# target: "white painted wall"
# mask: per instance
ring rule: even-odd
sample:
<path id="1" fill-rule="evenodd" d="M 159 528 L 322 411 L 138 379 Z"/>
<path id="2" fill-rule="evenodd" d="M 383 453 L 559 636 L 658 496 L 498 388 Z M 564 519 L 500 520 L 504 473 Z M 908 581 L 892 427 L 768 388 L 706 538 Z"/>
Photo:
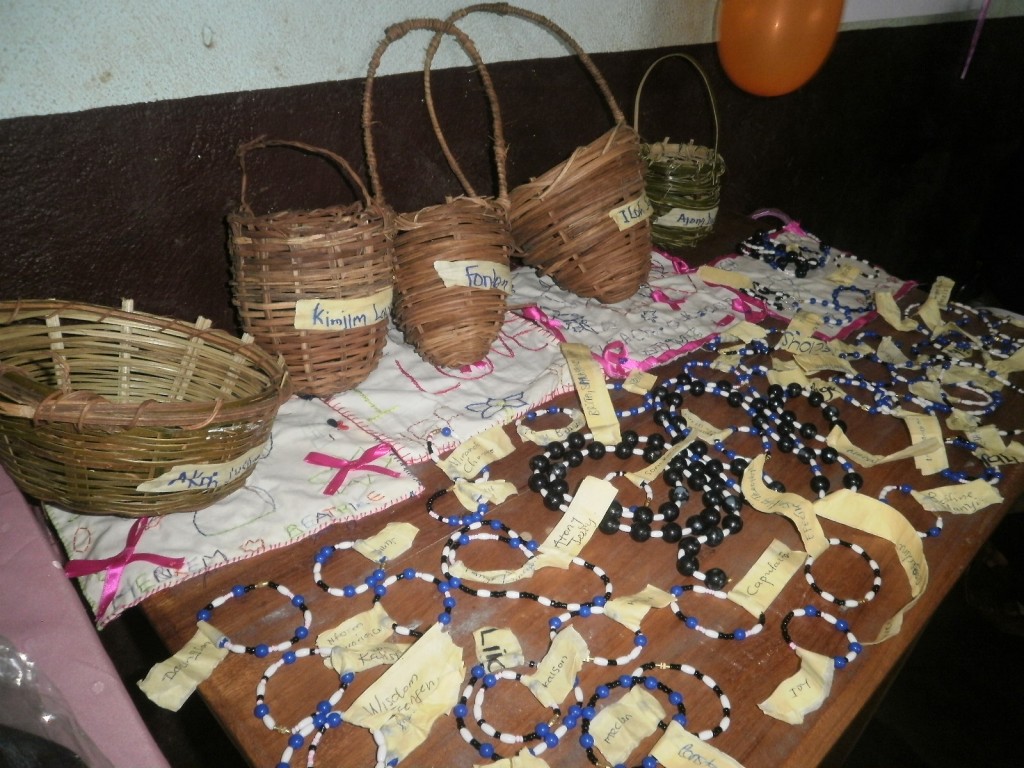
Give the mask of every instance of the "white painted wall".
<path id="1" fill-rule="evenodd" d="M 417 16 L 444 17 L 470 0 L 91 0 L 0 0 L 0 118 L 79 111 L 99 107 L 364 77 L 371 52 L 388 24 Z M 518 5 L 546 15 L 569 31 L 588 52 L 610 52 L 714 41 L 716 0 L 518 0 Z M 488 62 L 567 55 L 554 37 L 524 22 L 477 14 L 462 23 Z M 939 17 L 975 18 L 983 0 L 847 0 L 843 28 L 929 22 Z M 386 54 L 380 74 L 418 70 L 421 66 L 426 32 L 420 40 L 407 39 Z M 990 16 L 1024 15 L 1024 0 L 993 0 Z M 435 67 L 460 66 L 467 62 L 453 42 L 443 46 Z"/>

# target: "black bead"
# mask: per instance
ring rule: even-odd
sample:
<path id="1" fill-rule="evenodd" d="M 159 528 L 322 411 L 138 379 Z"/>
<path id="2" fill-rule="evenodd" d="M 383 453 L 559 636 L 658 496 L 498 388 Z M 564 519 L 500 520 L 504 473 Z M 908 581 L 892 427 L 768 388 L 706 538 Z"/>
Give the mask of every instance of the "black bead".
<path id="1" fill-rule="evenodd" d="M 808 401 L 813 407 L 817 407 L 821 406 L 824 401 L 824 397 L 822 393 L 818 391 L 812 391 L 808 396 Z"/>
<path id="2" fill-rule="evenodd" d="M 676 558 L 676 569 L 682 576 L 691 576 L 699 569 L 699 561 L 694 557 Z"/>
<path id="3" fill-rule="evenodd" d="M 667 486 L 673 486 L 677 484 L 682 477 L 681 473 L 676 469 L 672 467 L 670 462 L 669 468 L 664 471 L 662 477 Z"/>
<path id="4" fill-rule="evenodd" d="M 583 463 L 584 459 L 583 453 L 580 450 L 572 448 L 566 452 L 564 459 L 565 463 L 572 467 L 578 467 Z"/>
<path id="5" fill-rule="evenodd" d="M 840 414 L 838 408 L 835 406 L 830 404 L 822 408 L 822 412 L 827 421 L 833 423 L 839 419 Z"/>
<path id="6" fill-rule="evenodd" d="M 815 438 L 818 433 L 817 427 L 813 423 L 807 422 L 802 424 L 799 431 L 801 436 L 805 439 L 809 440 Z"/>
<path id="7" fill-rule="evenodd" d="M 556 460 L 561 459 L 564 455 L 565 449 L 562 443 L 558 442 L 551 442 L 546 447 L 546 453 L 552 458 Z"/>
<path id="8" fill-rule="evenodd" d="M 779 493 L 785 493 L 786 489 L 785 485 L 779 480 L 773 480 L 772 482 L 767 484 L 767 487 Z"/>
<path id="9" fill-rule="evenodd" d="M 709 507 L 714 508 L 719 507 L 723 504 L 724 498 L 724 494 L 718 489 L 714 489 L 702 494 L 702 501 L 705 507 Z"/>
<path id="10" fill-rule="evenodd" d="M 687 528 L 691 530 L 695 534 L 699 535 L 704 533 L 708 526 L 700 515 L 693 515 L 688 517 L 685 524 Z"/>
<path id="11" fill-rule="evenodd" d="M 778 398 L 785 396 L 785 390 L 781 385 L 777 384 L 771 384 L 767 389 L 767 393 L 769 396 Z"/>
<path id="12" fill-rule="evenodd" d="M 821 449 L 820 457 L 822 462 L 826 464 L 834 464 L 838 459 L 838 453 L 836 449 L 830 446 Z"/>
<path id="13" fill-rule="evenodd" d="M 748 460 L 738 457 L 731 461 L 730 470 L 735 477 L 742 478 L 744 472 L 749 464 Z"/>
<path id="14" fill-rule="evenodd" d="M 534 472 L 546 472 L 550 467 L 550 462 L 546 455 L 536 455 L 531 458 L 529 464 L 529 468 Z"/>
<path id="15" fill-rule="evenodd" d="M 617 457 L 624 460 L 629 458 L 633 454 L 633 450 L 631 446 L 624 442 L 620 442 L 615 448 L 614 454 Z"/>
<path id="16" fill-rule="evenodd" d="M 820 493 L 824 492 L 827 493 L 830 487 L 830 481 L 825 477 L 821 475 L 815 475 L 811 477 L 810 486 L 811 490 L 816 493 Z"/>
<path id="17" fill-rule="evenodd" d="M 695 396 L 700 396 L 704 394 L 706 390 L 706 385 L 704 381 L 697 379 L 692 381 L 690 385 L 690 393 Z"/>
<path id="18" fill-rule="evenodd" d="M 718 509 L 711 507 L 707 507 L 700 512 L 699 515 L 702 520 L 705 524 L 709 528 L 718 524 L 721 519 L 721 514 Z"/>
<path id="19" fill-rule="evenodd" d="M 563 502 L 563 497 L 549 492 L 544 498 L 544 503 L 545 507 L 553 511 L 559 511 L 560 507 Z"/>
<path id="20" fill-rule="evenodd" d="M 651 527 L 647 524 L 638 522 L 634 522 L 630 527 L 629 536 L 630 534 L 631 539 L 639 543 L 646 542 L 651 536 Z"/>
<path id="21" fill-rule="evenodd" d="M 837 419 L 833 424 L 834 427 L 838 427 L 843 433 L 847 433 L 847 426 L 846 422 L 842 419 Z"/>
<path id="22" fill-rule="evenodd" d="M 708 530 L 706 534 L 706 544 L 711 547 L 716 547 L 721 544 L 725 537 L 722 528 L 714 527 Z"/>
<path id="23" fill-rule="evenodd" d="M 689 447 L 689 451 L 692 456 L 699 457 L 703 457 L 709 453 L 709 448 L 707 443 L 702 440 L 695 440 Z"/>
<path id="24" fill-rule="evenodd" d="M 586 440 L 583 434 L 577 431 L 570 433 L 567 437 L 566 442 L 569 448 L 579 451 L 583 449 L 586 444 Z"/>
<path id="25" fill-rule="evenodd" d="M 606 447 L 602 442 L 594 441 L 587 446 L 587 454 L 593 459 L 598 460 L 604 457 L 606 453 Z"/>
<path id="26" fill-rule="evenodd" d="M 780 435 L 777 445 L 780 451 L 784 453 L 791 453 L 795 447 L 795 441 L 790 435 Z"/>
<path id="27" fill-rule="evenodd" d="M 665 447 L 665 439 L 663 435 L 655 433 L 648 437 L 647 442 L 648 447 L 660 450 Z"/>
<path id="28" fill-rule="evenodd" d="M 680 539 L 679 544 L 679 549 L 686 557 L 692 557 L 699 553 L 702 546 L 699 540 L 693 536 L 687 536 Z"/>
<path id="29" fill-rule="evenodd" d="M 707 461 L 704 466 L 706 471 L 711 475 L 717 475 L 722 473 L 724 469 L 723 463 L 718 458 L 714 458 Z"/>
<path id="30" fill-rule="evenodd" d="M 619 531 L 619 520 L 614 516 L 606 514 L 599 525 L 599 531 L 607 535 L 611 535 Z"/>
<path id="31" fill-rule="evenodd" d="M 555 479 L 564 479 L 568 473 L 568 467 L 562 462 L 552 465 L 549 475 Z"/>
<path id="32" fill-rule="evenodd" d="M 676 522 L 667 522 L 662 527 L 662 538 L 667 543 L 676 543 L 680 541 L 682 537 L 682 528 Z"/>
<path id="33" fill-rule="evenodd" d="M 658 460 L 663 454 L 663 450 L 649 445 L 644 450 L 642 455 L 645 462 L 649 464 L 652 464 Z"/>
<path id="34" fill-rule="evenodd" d="M 803 393 L 803 388 L 799 383 L 794 382 L 787 385 L 786 389 L 786 393 L 787 397 L 792 398 L 797 397 Z"/>
<path id="35" fill-rule="evenodd" d="M 653 521 L 654 513 L 650 507 L 646 506 L 638 506 L 633 513 L 633 521 L 650 525 L 649 524 Z"/>
<path id="36" fill-rule="evenodd" d="M 635 447 L 639 442 L 639 434 L 633 430 L 626 430 L 621 433 L 621 443 L 627 444 L 631 447 Z"/>
<path id="37" fill-rule="evenodd" d="M 720 590 L 724 588 L 728 582 L 728 578 L 725 572 L 719 568 L 714 568 L 707 571 L 705 575 L 705 583 L 708 588 L 715 590 Z"/>
<path id="38" fill-rule="evenodd" d="M 722 521 L 722 526 L 723 530 L 727 531 L 731 534 L 735 534 L 742 530 L 743 525 L 743 521 L 741 517 L 735 514 L 729 514 L 724 517 Z"/>
<path id="39" fill-rule="evenodd" d="M 845 488 L 852 490 L 859 490 L 863 485 L 864 479 L 858 472 L 850 472 L 845 475 L 843 479 L 843 484 Z"/>
<path id="40" fill-rule="evenodd" d="M 533 492 L 538 492 L 547 487 L 548 481 L 547 476 L 537 473 L 531 475 L 528 481 L 528 486 Z"/>
<path id="41" fill-rule="evenodd" d="M 804 465 L 809 465 L 815 456 L 814 450 L 806 446 L 802 446 L 797 453 L 797 457 Z"/>
<path id="42" fill-rule="evenodd" d="M 730 392 L 726 399 L 728 404 L 733 407 L 739 407 L 743 402 L 743 396 L 741 392 L 735 390 Z"/>
<path id="43" fill-rule="evenodd" d="M 679 517 L 680 509 L 678 505 L 670 501 L 666 501 L 661 504 L 658 509 L 658 512 L 667 523 L 675 520 Z"/>
<path id="44" fill-rule="evenodd" d="M 732 382 L 725 380 L 719 380 L 716 384 L 717 388 L 722 392 L 731 392 L 733 388 Z"/>

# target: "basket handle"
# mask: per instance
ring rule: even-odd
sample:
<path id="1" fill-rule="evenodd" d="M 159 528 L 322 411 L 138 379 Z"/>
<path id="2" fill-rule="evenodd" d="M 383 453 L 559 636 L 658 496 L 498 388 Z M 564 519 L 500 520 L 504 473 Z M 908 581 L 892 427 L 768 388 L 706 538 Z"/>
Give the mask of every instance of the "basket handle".
<path id="1" fill-rule="evenodd" d="M 644 84 L 651 72 L 659 63 L 672 58 L 678 58 L 688 61 L 696 70 L 705 85 L 711 106 L 714 123 L 714 151 L 716 159 L 718 155 L 719 131 L 719 121 L 716 101 L 710 83 L 704 70 L 692 56 L 684 53 L 672 53 L 661 57 L 652 63 L 645 72 L 638 86 L 634 102 L 634 116 L 633 127 L 639 133 L 639 114 L 641 94 Z"/>
<path id="2" fill-rule="evenodd" d="M 471 39 L 452 24 L 436 19 L 418 18 L 390 25 L 371 57 L 365 82 L 362 109 L 362 128 L 371 188 L 378 202 L 383 205 L 384 199 L 372 134 L 373 112 L 373 87 L 382 56 L 390 45 L 414 30 L 434 30 L 439 37 L 445 34 L 453 35 L 473 61 L 481 78 L 490 103 L 492 115 L 493 149 L 497 168 L 499 187 L 499 199 L 507 200 L 507 183 L 505 177 L 505 160 L 507 152 L 499 106 L 488 71 Z M 449 163 L 455 163 L 451 151 L 443 137 L 438 133 L 438 141 Z M 470 185 L 460 171 L 457 175 L 468 195 L 476 197 Z M 426 102 L 431 103 L 429 88 Z"/>
<path id="3" fill-rule="evenodd" d="M 371 201 L 369 193 L 363 181 L 344 158 L 328 150 L 297 141 L 271 139 L 261 136 L 239 146 L 236 152 L 242 172 L 240 197 L 242 211 L 246 214 L 252 216 L 253 212 L 247 199 L 248 178 L 246 164 L 246 157 L 251 151 L 271 147 L 287 147 L 328 159 L 339 168 L 347 180 L 352 183 L 366 205 L 370 205 Z"/>

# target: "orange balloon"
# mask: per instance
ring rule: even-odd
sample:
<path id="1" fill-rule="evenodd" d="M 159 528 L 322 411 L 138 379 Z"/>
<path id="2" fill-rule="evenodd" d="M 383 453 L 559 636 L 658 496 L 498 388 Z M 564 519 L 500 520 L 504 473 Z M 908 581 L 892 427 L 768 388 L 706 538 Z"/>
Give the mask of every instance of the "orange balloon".
<path id="1" fill-rule="evenodd" d="M 730 79 L 741 89 L 760 96 L 776 96 L 791 92 L 802 86 L 816 74 L 830 53 L 837 34 L 843 7 L 843 0 L 721 0 L 718 23 L 719 35 L 717 47 L 722 66 Z"/>

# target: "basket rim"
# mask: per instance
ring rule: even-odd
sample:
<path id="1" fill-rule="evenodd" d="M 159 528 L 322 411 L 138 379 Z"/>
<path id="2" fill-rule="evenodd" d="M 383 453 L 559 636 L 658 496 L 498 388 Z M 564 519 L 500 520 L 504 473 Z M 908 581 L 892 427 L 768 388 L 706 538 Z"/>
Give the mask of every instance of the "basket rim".
<path id="1" fill-rule="evenodd" d="M 0 341 L 13 322 L 24 319 L 43 319 L 57 315 L 90 322 L 126 325 L 180 338 L 182 346 L 196 339 L 202 340 L 195 350 L 199 356 L 208 347 L 242 357 L 266 378 L 266 384 L 256 395 L 199 402 L 146 400 L 141 402 L 119 403 L 87 390 L 62 390 L 39 383 L 16 366 L 0 363 L 0 417 L 28 418 L 38 422 L 72 423 L 80 427 L 177 427 L 195 429 L 251 418 L 263 418 L 272 413 L 291 395 L 291 380 L 284 362 L 257 345 L 249 334 L 240 338 L 220 329 L 212 328 L 208 319 L 201 317 L 194 323 L 134 310 L 129 301 L 123 310 L 96 304 L 53 299 L 0 301 Z"/>

